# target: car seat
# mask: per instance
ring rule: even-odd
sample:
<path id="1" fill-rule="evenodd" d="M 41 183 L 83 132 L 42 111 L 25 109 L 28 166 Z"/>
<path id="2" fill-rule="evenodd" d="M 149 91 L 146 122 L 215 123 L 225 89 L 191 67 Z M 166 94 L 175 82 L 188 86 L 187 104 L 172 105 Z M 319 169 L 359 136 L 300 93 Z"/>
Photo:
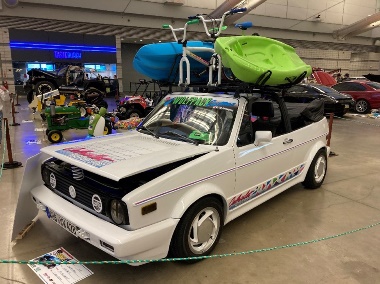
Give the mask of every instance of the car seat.
<path id="1" fill-rule="evenodd" d="M 251 108 L 251 117 L 253 137 L 255 137 L 255 131 L 271 131 L 273 138 L 276 134 L 276 130 L 278 126 L 279 122 L 278 120 L 274 120 L 274 107 L 272 102 L 268 100 L 258 99 L 252 103 Z"/>
<path id="2" fill-rule="evenodd" d="M 73 84 L 73 85 L 78 86 L 82 85 L 84 80 L 84 73 L 81 73 L 74 79 Z"/>

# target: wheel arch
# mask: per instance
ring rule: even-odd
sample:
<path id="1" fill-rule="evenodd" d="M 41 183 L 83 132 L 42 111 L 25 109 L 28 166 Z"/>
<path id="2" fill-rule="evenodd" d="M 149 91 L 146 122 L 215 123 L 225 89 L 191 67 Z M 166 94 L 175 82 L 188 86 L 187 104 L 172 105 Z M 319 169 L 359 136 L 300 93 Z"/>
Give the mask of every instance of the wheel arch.
<path id="1" fill-rule="evenodd" d="M 210 188 L 206 191 L 202 186 L 201 190 L 190 191 L 179 200 L 176 204 L 171 213 L 171 217 L 175 219 L 181 219 L 182 217 L 194 203 L 204 198 L 210 197 L 214 198 L 219 201 L 222 207 L 223 211 L 223 225 L 226 218 L 228 208 L 226 199 L 220 190 L 213 190 Z"/>
<path id="2" fill-rule="evenodd" d="M 131 103 L 128 108 L 127 111 L 130 109 L 137 109 L 143 113 L 144 115 L 145 110 L 141 104 L 137 103 Z"/>
<path id="3" fill-rule="evenodd" d="M 328 158 L 330 150 L 328 146 L 321 141 L 318 141 L 310 150 L 306 157 L 305 162 L 305 167 L 303 173 L 303 179 L 305 179 L 308 171 L 313 160 L 315 156 L 319 150 L 323 149 L 326 151 L 326 155 Z"/>
<path id="4" fill-rule="evenodd" d="M 48 82 L 54 85 L 55 88 L 58 89 L 58 85 L 56 81 L 49 78 L 39 78 L 41 79 L 37 79 L 35 82 L 35 86 L 36 85 L 39 83 L 44 82 Z"/>

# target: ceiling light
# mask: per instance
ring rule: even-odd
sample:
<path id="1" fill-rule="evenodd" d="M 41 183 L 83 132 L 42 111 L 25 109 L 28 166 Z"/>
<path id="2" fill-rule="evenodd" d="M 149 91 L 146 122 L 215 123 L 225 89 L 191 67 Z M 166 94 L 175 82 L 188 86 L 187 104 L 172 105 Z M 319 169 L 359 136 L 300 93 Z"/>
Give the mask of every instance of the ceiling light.
<path id="1" fill-rule="evenodd" d="M 144 40 L 140 39 L 140 42 Z"/>

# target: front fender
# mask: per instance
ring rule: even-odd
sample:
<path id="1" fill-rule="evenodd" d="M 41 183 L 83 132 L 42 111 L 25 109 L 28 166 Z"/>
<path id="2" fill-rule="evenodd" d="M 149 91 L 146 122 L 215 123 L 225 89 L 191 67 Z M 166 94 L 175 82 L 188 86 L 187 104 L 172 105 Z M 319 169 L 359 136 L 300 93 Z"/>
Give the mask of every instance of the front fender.
<path id="1" fill-rule="evenodd" d="M 225 219 L 227 211 L 227 205 L 226 198 L 223 192 L 217 185 L 210 183 L 201 184 L 192 188 L 191 190 L 188 190 L 186 194 L 182 196 L 182 198 L 178 201 L 171 214 L 171 217 L 175 219 L 180 219 L 191 205 L 195 203 L 198 200 L 206 196 L 214 195 L 221 199 L 224 202 L 222 203 L 224 214 Z"/>
<path id="2" fill-rule="evenodd" d="M 12 234 L 11 239 L 14 240 L 19 233 L 35 218 L 38 213 L 38 210 L 35 204 L 32 200 L 30 193 L 31 189 L 38 186 L 43 184 L 41 173 L 41 164 L 51 156 L 43 153 L 36 154 L 38 155 L 33 156 L 27 160 L 23 177 L 20 188 L 18 200 L 15 212 L 14 222 Z"/>

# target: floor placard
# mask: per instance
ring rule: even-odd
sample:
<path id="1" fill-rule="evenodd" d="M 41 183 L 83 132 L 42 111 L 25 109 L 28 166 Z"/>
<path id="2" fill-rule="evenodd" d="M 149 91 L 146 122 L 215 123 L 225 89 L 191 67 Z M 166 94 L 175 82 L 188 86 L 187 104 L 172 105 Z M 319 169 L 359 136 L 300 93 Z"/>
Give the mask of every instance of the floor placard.
<path id="1" fill-rule="evenodd" d="M 94 273 L 84 265 L 78 264 L 29 264 L 28 265 L 37 275 L 44 283 L 55 284 L 73 284 L 90 276 Z M 60 248 L 36 258 L 35 258 L 30 261 L 74 261 L 78 260 L 62 247 Z"/>

